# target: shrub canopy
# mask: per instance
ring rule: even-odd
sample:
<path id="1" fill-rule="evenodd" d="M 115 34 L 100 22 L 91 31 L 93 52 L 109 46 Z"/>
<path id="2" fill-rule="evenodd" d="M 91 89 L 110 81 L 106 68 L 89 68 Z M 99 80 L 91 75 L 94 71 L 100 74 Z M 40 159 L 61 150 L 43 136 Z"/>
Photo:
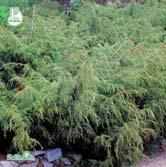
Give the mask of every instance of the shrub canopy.
<path id="1" fill-rule="evenodd" d="M 166 22 L 165 7 L 164 3 L 156 1 L 148 1 L 143 5 L 136 3 L 132 3 L 121 9 L 117 3 L 102 6 L 98 5 L 93 2 L 85 1 L 78 11 L 72 11 L 70 18 L 66 17 L 62 7 L 57 3 L 47 3 L 45 6 L 35 5 L 34 26 L 32 38 L 32 43 L 29 43 L 29 36 L 32 18 L 31 17 L 32 11 L 31 7 L 24 8 L 24 22 L 21 26 L 14 28 L 2 25 L 0 27 L 0 128 L 2 135 L 0 141 L 12 135 L 11 144 L 8 149 L 13 149 L 21 151 L 39 146 L 48 147 L 58 145 L 70 148 L 71 146 L 82 151 L 92 150 L 89 156 L 98 157 L 102 166 L 114 166 L 123 162 L 132 163 L 139 159 L 142 154 L 143 148 L 143 143 L 152 139 L 165 137 L 166 107 L 166 59 L 165 34 Z"/>

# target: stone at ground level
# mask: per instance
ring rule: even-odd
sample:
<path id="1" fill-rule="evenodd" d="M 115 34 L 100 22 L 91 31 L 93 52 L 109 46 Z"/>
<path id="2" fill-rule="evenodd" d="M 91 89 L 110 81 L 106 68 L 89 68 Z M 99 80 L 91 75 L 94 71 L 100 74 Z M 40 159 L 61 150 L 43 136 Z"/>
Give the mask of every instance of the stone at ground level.
<path id="1" fill-rule="evenodd" d="M 38 156 L 46 154 L 45 153 L 45 151 L 39 150 L 34 150 L 36 151 L 32 151 L 32 153 L 35 157 Z"/>
<path id="2" fill-rule="evenodd" d="M 10 161 L 0 161 L 0 167 L 19 167 L 19 166 L 16 162 Z"/>
<path id="3" fill-rule="evenodd" d="M 145 159 L 141 160 L 137 163 L 136 167 L 166 167 L 166 152 L 161 152 L 163 153 L 158 153 Z"/>
<path id="4" fill-rule="evenodd" d="M 21 167 L 36 167 L 37 165 L 37 163 L 33 163 L 31 164 L 25 164 L 19 166 Z"/>
<path id="5" fill-rule="evenodd" d="M 164 139 L 160 141 L 161 145 L 166 146 L 166 139 Z"/>
<path id="6" fill-rule="evenodd" d="M 36 167 L 38 162 L 38 161 L 33 162 L 35 161 L 26 161 L 22 163 L 19 163 L 20 166 L 18 167 Z"/>
<path id="7" fill-rule="evenodd" d="M 49 161 L 47 162 L 52 162 L 56 160 L 59 160 L 62 156 L 62 152 L 61 148 L 55 148 L 57 149 L 52 149 L 46 150 L 45 158 Z"/>
<path id="8" fill-rule="evenodd" d="M 49 161 L 43 160 L 42 162 L 44 166 L 45 167 L 53 167 L 53 164 L 48 162 Z"/>
<path id="9" fill-rule="evenodd" d="M 164 139 L 160 141 L 162 151 L 165 151 L 166 153 L 166 140 Z"/>
<path id="10" fill-rule="evenodd" d="M 6 161 L 7 159 L 6 155 L 2 154 L 0 154 L 0 161 Z"/>
<path id="11" fill-rule="evenodd" d="M 70 154 L 69 157 L 70 158 L 77 162 L 77 163 L 81 163 L 80 162 L 82 158 L 82 155 L 80 154 L 72 153 L 74 154 Z"/>
<path id="12" fill-rule="evenodd" d="M 67 158 L 61 158 L 60 161 L 61 159 L 61 163 L 62 161 L 64 165 L 70 166 L 71 165 L 71 161 Z"/>

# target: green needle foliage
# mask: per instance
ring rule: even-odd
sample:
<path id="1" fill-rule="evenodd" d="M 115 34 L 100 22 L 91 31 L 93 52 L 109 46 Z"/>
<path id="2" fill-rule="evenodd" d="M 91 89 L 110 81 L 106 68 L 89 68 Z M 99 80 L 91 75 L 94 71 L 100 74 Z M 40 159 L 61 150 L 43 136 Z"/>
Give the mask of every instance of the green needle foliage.
<path id="1" fill-rule="evenodd" d="M 5 21 L 6 23 L 8 16 L 9 18 L 9 8 L 3 5 L 1 6 L 0 7 L 0 22 L 1 24 L 5 24 Z M 1 4 L 0 3 L 0 5 L 1 5 Z"/>
<path id="2" fill-rule="evenodd" d="M 164 138 L 166 133 L 166 102 L 166 51 L 165 42 L 166 36 L 165 32 L 166 26 L 166 10 L 164 2 L 153 1 L 149 1 L 144 4 L 132 3 L 121 9 L 117 3 L 101 6 L 89 1 L 84 2 L 78 11 L 72 11 L 70 18 L 67 17 L 58 4 L 49 2 L 45 6 L 35 5 L 34 26 L 32 37 L 32 43 L 29 43 L 29 36 L 31 24 L 31 13 L 32 11 L 30 7 L 24 8 L 24 21 L 22 25 L 16 28 L 0 26 L 0 131 L 5 135 L 0 138 L 4 138 L 8 139 L 9 133 L 13 134 L 11 145 L 9 149 L 13 148 L 20 151 L 37 147 L 48 147 L 59 145 L 68 148 L 76 148 L 83 152 L 86 152 L 100 161 L 100 166 L 108 167 L 115 166 L 123 166 L 123 162 L 130 165 L 137 161 L 142 155 L 143 151 L 143 143 L 150 140 Z"/>

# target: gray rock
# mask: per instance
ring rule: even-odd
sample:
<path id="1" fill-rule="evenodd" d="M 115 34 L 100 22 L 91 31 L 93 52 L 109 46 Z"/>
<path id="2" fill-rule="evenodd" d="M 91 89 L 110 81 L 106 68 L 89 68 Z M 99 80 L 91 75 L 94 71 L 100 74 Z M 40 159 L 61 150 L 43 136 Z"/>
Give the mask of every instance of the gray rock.
<path id="1" fill-rule="evenodd" d="M 43 160 L 42 162 L 44 166 L 45 167 L 53 167 L 53 164 L 48 162 L 49 161 Z"/>
<path id="2" fill-rule="evenodd" d="M 56 160 L 53 162 L 53 166 L 55 166 L 53 167 L 60 166 L 60 160 Z"/>
<path id="3" fill-rule="evenodd" d="M 62 156 L 62 152 L 61 148 L 58 148 L 54 149 L 46 150 L 45 158 L 49 161 L 47 162 L 52 162 L 61 158 Z"/>
<path id="4" fill-rule="evenodd" d="M 45 151 L 39 150 L 35 150 L 37 151 L 33 151 L 32 153 L 36 158 L 36 156 L 40 156 L 45 154 Z"/>
<path id="5" fill-rule="evenodd" d="M 160 142 L 162 146 L 166 146 L 166 140 L 164 139 L 160 141 Z"/>
<path id="6" fill-rule="evenodd" d="M 61 163 L 62 161 L 64 165 L 70 166 L 71 165 L 71 161 L 67 158 L 61 158 Z"/>
<path id="7" fill-rule="evenodd" d="M 70 154 L 69 157 L 70 158 L 74 160 L 78 163 L 80 163 L 81 159 L 82 159 L 82 155 L 80 154 L 72 153 L 74 154 Z"/>
<path id="8" fill-rule="evenodd" d="M 26 161 L 22 163 L 20 161 L 19 164 L 20 166 L 18 167 L 36 167 L 38 163 L 38 162 L 37 158 L 35 161 Z"/>
<path id="9" fill-rule="evenodd" d="M 32 163 L 30 164 L 25 164 L 19 166 L 21 167 L 36 167 L 37 165 L 37 163 Z"/>
<path id="10" fill-rule="evenodd" d="M 16 162 L 12 161 L 0 161 L 0 167 L 18 167 L 18 164 Z"/>
<path id="11" fill-rule="evenodd" d="M 160 144 L 160 149 L 165 152 L 166 150 L 166 140 L 164 139 L 163 138 L 160 142 L 161 146 Z"/>

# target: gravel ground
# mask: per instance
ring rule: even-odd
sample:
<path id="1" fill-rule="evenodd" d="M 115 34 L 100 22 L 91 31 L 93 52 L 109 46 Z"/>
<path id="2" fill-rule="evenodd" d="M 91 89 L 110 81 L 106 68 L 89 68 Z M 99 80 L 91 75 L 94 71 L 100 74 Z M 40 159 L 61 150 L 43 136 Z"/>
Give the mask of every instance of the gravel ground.
<path id="1" fill-rule="evenodd" d="M 159 153 L 158 153 L 155 155 L 142 160 L 138 162 L 137 166 L 135 167 L 166 167 L 166 150 L 165 152 Z"/>

